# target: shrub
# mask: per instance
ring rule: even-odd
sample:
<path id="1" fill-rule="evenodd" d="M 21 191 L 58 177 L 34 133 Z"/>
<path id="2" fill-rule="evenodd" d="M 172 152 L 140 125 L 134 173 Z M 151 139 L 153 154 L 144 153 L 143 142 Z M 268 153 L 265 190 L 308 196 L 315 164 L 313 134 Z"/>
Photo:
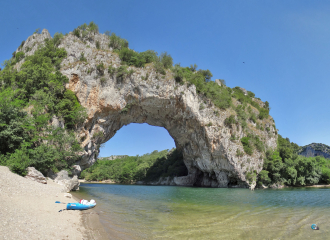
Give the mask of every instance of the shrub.
<path id="1" fill-rule="evenodd" d="M 243 156 L 243 152 L 241 152 L 238 148 L 236 151 L 236 156 L 240 157 Z"/>
<path id="2" fill-rule="evenodd" d="M 249 91 L 247 91 L 248 95 L 248 97 L 253 98 L 255 97 L 255 94 L 253 92 Z"/>
<path id="3" fill-rule="evenodd" d="M 99 49 L 100 49 L 100 42 L 98 41 L 96 41 L 96 48 Z"/>
<path id="4" fill-rule="evenodd" d="M 94 133 L 92 139 L 95 140 L 97 140 L 103 137 L 104 137 L 104 133 L 101 131 L 97 131 L 95 132 Z"/>
<path id="5" fill-rule="evenodd" d="M 113 32 L 109 38 L 110 39 L 109 46 L 110 47 L 114 49 L 118 49 L 119 50 L 123 48 L 128 48 L 128 44 L 129 45 L 127 40 L 122 38 L 119 36 L 118 36 L 114 33 Z"/>
<path id="6" fill-rule="evenodd" d="M 53 39 L 54 44 L 55 46 L 59 46 L 61 42 L 62 38 L 63 40 L 64 35 L 61 33 L 55 33 Z"/>
<path id="7" fill-rule="evenodd" d="M 88 26 L 87 30 L 95 34 L 96 33 L 100 32 L 99 31 L 98 25 L 96 24 L 92 21 L 91 21 Z"/>
<path id="8" fill-rule="evenodd" d="M 86 39 L 87 41 L 87 39 L 91 41 L 93 39 L 91 35 L 92 34 L 98 33 L 99 29 L 98 30 L 98 25 L 96 25 L 93 21 L 88 24 L 90 25 L 88 25 L 85 23 L 79 26 L 73 30 L 73 35 L 79 38 Z"/>
<path id="9" fill-rule="evenodd" d="M 16 62 L 18 62 L 24 58 L 25 56 L 23 52 L 17 52 L 15 56 L 15 57 Z"/>
<path id="10" fill-rule="evenodd" d="M 176 64 L 173 69 L 174 77 L 175 81 L 178 83 L 183 83 L 184 75 L 185 75 L 184 70 L 184 68 L 181 68 L 180 65 Z"/>
<path id="11" fill-rule="evenodd" d="M 96 68 L 100 75 L 104 75 L 104 73 L 105 67 L 103 63 L 101 63 L 97 65 Z"/>
<path id="12" fill-rule="evenodd" d="M 262 108 L 259 110 L 259 116 L 258 116 L 261 120 L 265 118 L 268 118 L 269 114 L 269 110 Z"/>
<path id="13" fill-rule="evenodd" d="M 134 72 L 134 69 L 130 69 L 127 73 L 127 76 L 131 76 Z"/>
<path id="14" fill-rule="evenodd" d="M 83 62 L 87 62 L 87 60 L 84 55 L 84 52 L 82 52 L 80 56 L 79 60 Z"/>
<path id="15" fill-rule="evenodd" d="M 80 30 L 77 28 L 76 27 L 73 31 L 73 35 L 79 38 L 80 38 Z"/>
<path id="16" fill-rule="evenodd" d="M 146 61 L 145 60 L 143 55 L 136 52 L 130 49 L 126 48 L 122 48 L 119 53 L 119 56 L 123 63 L 129 65 L 133 65 L 137 67 L 143 67 Z"/>
<path id="17" fill-rule="evenodd" d="M 173 63 L 173 58 L 172 60 L 171 54 L 170 56 L 167 52 L 163 52 L 160 56 L 160 58 L 159 58 L 161 63 L 162 63 L 165 69 L 167 69 L 171 67 L 172 67 Z"/>
<path id="18" fill-rule="evenodd" d="M 210 81 L 212 76 L 213 76 L 211 72 L 209 71 L 211 70 L 206 69 L 208 70 L 200 70 L 202 69 L 198 70 L 198 72 L 202 74 L 204 76 L 205 82 L 209 82 Z"/>
<path id="19" fill-rule="evenodd" d="M 20 45 L 19 48 L 20 49 L 22 49 L 25 43 L 25 40 L 23 40 Z"/>
<path id="20" fill-rule="evenodd" d="M 250 183 L 255 182 L 257 177 L 256 171 L 250 171 L 246 174 L 246 178 L 249 182 Z"/>
<path id="21" fill-rule="evenodd" d="M 121 110 L 121 114 L 127 114 L 130 109 L 132 106 L 131 104 L 126 104 L 126 106 Z"/>
<path id="22" fill-rule="evenodd" d="M 127 66 L 121 66 L 117 69 L 117 73 L 116 76 L 117 82 L 123 82 L 128 73 L 127 68 Z"/>
<path id="23" fill-rule="evenodd" d="M 156 61 L 154 64 L 155 69 L 157 73 L 164 75 L 166 75 L 166 72 L 163 65 L 160 61 Z"/>
<path id="24" fill-rule="evenodd" d="M 253 112 L 250 116 L 250 120 L 255 123 L 256 123 L 257 119 L 256 120 L 256 116 Z"/>
<path id="25" fill-rule="evenodd" d="M 195 72 L 197 70 L 198 66 L 196 64 L 192 65 L 192 63 L 189 68 L 190 71 Z"/>
<path id="26" fill-rule="evenodd" d="M 262 185 L 262 184 L 267 186 L 268 185 L 271 183 L 271 180 L 268 175 L 269 173 L 268 171 L 264 170 L 263 170 L 259 172 L 259 174 L 258 178 L 260 182 L 259 184 Z"/>
<path id="27" fill-rule="evenodd" d="M 103 76 L 100 80 L 101 84 L 104 84 L 106 82 L 106 78 L 104 77 Z"/>
<path id="28" fill-rule="evenodd" d="M 236 124 L 235 116 L 233 115 L 231 115 L 231 116 L 225 119 L 224 124 L 228 126 L 231 126 L 232 124 Z"/>
<path id="29" fill-rule="evenodd" d="M 108 72 L 111 77 L 115 72 L 116 70 L 116 68 L 114 68 L 111 64 L 108 68 Z"/>
<path id="30" fill-rule="evenodd" d="M 235 141 L 236 139 L 236 138 L 235 134 L 232 134 L 230 138 L 231 141 Z"/>
<path id="31" fill-rule="evenodd" d="M 143 57 L 145 61 L 145 63 L 148 63 L 155 62 L 158 57 L 157 58 L 158 53 L 153 50 L 148 50 L 144 52 L 139 53 L 143 56 Z"/>
<path id="32" fill-rule="evenodd" d="M 246 154 L 247 153 L 248 155 L 252 155 L 253 151 L 252 147 L 249 141 L 250 139 L 247 137 L 243 137 L 242 139 L 241 137 L 241 142 L 243 146 L 243 148 Z"/>
<path id="33" fill-rule="evenodd" d="M 41 33 L 41 29 L 39 28 L 37 28 L 34 33 L 35 34 L 40 34 Z"/>

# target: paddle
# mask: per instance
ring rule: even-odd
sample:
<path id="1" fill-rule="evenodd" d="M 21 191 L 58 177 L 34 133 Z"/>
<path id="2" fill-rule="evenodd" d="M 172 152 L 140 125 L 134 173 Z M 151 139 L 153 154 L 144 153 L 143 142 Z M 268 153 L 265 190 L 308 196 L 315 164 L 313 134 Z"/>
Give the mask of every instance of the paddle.
<path id="1" fill-rule="evenodd" d="M 59 202 L 61 201 L 56 201 L 55 203 L 67 204 L 68 203 Z"/>

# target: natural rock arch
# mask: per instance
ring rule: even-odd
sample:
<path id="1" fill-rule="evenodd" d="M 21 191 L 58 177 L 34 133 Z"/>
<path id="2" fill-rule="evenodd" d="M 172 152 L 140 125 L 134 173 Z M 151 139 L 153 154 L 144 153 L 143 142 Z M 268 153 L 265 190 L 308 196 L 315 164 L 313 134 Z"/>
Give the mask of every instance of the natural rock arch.
<path id="1" fill-rule="evenodd" d="M 241 187 L 255 187 L 255 181 L 247 180 L 246 176 L 247 172 L 259 172 L 262 168 L 264 153 L 255 150 L 251 156 L 237 154 L 237 150 L 244 152 L 243 147 L 239 140 L 234 141 L 230 140 L 233 130 L 238 138 L 243 138 L 245 134 L 241 126 L 237 125 L 234 130 L 224 124 L 225 119 L 234 113 L 232 109 L 220 110 L 212 102 L 196 92 L 195 86 L 186 84 L 181 85 L 174 80 L 172 72 L 168 70 L 165 76 L 158 75 L 151 63 L 143 68 L 128 67 L 135 71 L 121 79 L 114 74 L 109 73 L 106 69 L 110 66 L 118 69 L 121 65 L 121 61 L 118 56 L 108 45 L 108 37 L 103 34 L 95 34 L 91 40 L 83 42 L 71 33 L 64 37 L 59 46 L 64 48 L 67 52 L 67 57 L 61 64 L 60 72 L 69 78 L 69 83 L 65 86 L 74 92 L 82 106 L 87 109 L 88 117 L 82 126 L 77 127 L 76 133 L 84 150 L 80 161 L 76 163 L 76 174 L 95 163 L 99 150 L 99 145 L 113 137 L 121 127 L 130 123 L 147 123 L 151 125 L 164 127 L 174 139 L 177 148 L 182 150 L 185 164 L 188 170 L 188 176 L 174 178 L 173 183 L 179 185 L 190 185 L 220 187 L 236 186 Z M 273 121 L 270 116 L 265 125 L 269 131 L 257 129 L 253 122 L 249 122 L 257 135 L 263 139 L 266 147 L 275 149 L 277 139 L 276 130 L 273 126 Z M 47 30 L 43 30 L 42 34 L 35 39 L 27 42 L 23 49 L 31 45 L 32 49 L 27 55 L 31 55 L 37 48 L 33 41 L 42 41 L 46 38 L 51 38 Z M 99 72 L 96 67 L 100 63 L 104 63 L 105 71 Z M 87 61 L 79 61 L 82 52 Z M 54 117 L 54 125 L 62 125 Z M 101 50 L 95 48 L 98 41 Z"/>

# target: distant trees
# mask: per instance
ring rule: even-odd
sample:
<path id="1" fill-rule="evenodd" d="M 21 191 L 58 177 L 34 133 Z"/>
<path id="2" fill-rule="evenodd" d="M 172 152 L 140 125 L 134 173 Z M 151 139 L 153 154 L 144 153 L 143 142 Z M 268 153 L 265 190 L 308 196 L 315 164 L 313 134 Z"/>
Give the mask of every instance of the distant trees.
<path id="1" fill-rule="evenodd" d="M 287 138 L 286 139 L 279 135 L 278 138 L 278 148 L 274 152 L 268 151 L 266 153 L 266 158 L 264 162 L 263 170 L 259 174 L 258 179 L 258 184 L 268 185 L 274 183 L 284 184 L 290 186 L 298 186 L 311 185 L 321 183 L 330 184 L 330 160 L 319 156 L 309 158 L 297 155 L 299 147 L 297 144 L 293 143 Z"/>
<path id="2" fill-rule="evenodd" d="M 166 150 L 160 152 L 154 151 L 149 154 L 145 154 L 141 156 L 128 156 L 120 159 L 112 160 L 100 160 L 88 169 L 83 171 L 80 177 L 92 181 L 98 181 L 110 179 L 122 183 L 129 183 L 132 181 L 138 181 L 142 180 L 147 181 L 152 181 L 157 180 L 161 177 L 165 177 L 184 176 L 188 174 L 186 166 L 184 164 L 182 154 L 176 150 L 169 152 Z"/>

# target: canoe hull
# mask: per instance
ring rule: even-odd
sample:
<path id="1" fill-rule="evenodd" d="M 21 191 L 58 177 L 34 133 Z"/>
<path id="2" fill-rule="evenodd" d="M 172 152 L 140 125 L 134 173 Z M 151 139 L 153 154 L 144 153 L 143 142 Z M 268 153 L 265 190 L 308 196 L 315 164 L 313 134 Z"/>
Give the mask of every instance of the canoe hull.
<path id="1" fill-rule="evenodd" d="M 96 202 L 95 204 L 88 204 L 84 205 L 86 204 L 74 203 L 68 203 L 67 206 L 67 210 L 84 210 L 92 208 L 96 206 Z"/>

